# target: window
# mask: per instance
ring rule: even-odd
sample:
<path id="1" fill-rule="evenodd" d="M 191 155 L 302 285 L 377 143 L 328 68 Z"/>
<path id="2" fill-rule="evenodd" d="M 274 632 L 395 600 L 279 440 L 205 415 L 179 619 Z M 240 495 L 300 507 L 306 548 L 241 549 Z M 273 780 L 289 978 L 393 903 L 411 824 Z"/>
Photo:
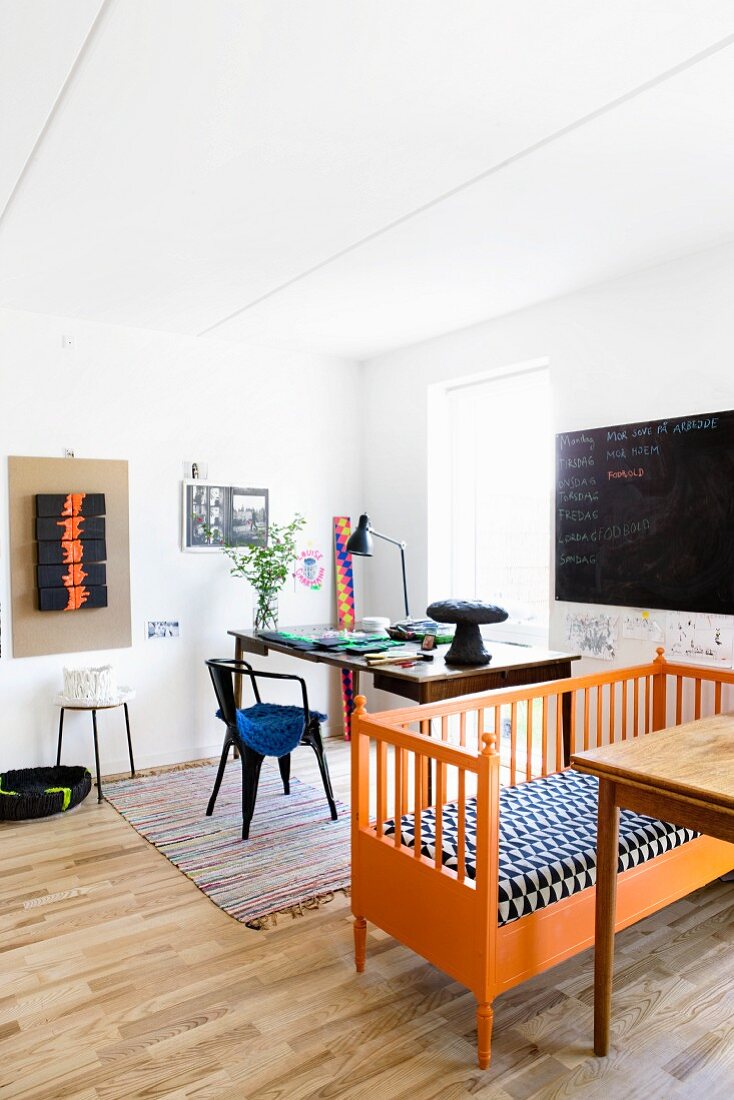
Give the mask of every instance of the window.
<path id="1" fill-rule="evenodd" d="M 440 387 L 432 400 L 433 424 L 444 423 L 443 458 L 429 462 L 429 545 L 441 547 L 428 561 L 432 598 L 449 593 L 455 598 L 483 599 L 505 607 L 511 615 L 507 623 L 488 629 L 486 634 L 498 640 L 547 645 L 549 610 L 550 496 L 552 481 L 552 445 L 548 365 L 535 363 L 496 375 Z M 434 416 L 442 408 L 443 418 Z"/>

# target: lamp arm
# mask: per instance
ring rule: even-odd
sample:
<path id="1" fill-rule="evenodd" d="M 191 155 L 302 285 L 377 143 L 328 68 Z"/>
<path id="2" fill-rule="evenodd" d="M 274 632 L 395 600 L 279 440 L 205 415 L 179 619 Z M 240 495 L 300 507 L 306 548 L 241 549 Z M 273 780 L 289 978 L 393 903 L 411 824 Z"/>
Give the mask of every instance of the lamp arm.
<path id="1" fill-rule="evenodd" d="M 399 547 L 404 550 L 407 545 L 405 541 L 397 540 L 378 532 L 373 528 L 370 527 L 370 534 Z"/>
<path id="2" fill-rule="evenodd" d="M 388 542 L 396 546 L 400 549 L 402 570 L 403 590 L 406 618 L 410 619 L 407 582 L 405 553 L 406 545 L 405 541 L 397 540 L 371 529 L 371 534 L 376 537 Z"/>

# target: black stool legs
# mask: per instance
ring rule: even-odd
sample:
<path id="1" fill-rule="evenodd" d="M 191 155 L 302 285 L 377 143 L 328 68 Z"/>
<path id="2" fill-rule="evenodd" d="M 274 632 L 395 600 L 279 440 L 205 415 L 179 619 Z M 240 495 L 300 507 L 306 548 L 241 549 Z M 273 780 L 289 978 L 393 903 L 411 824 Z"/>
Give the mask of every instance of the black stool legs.
<path id="1" fill-rule="evenodd" d="M 99 751 L 98 744 L 97 717 L 97 712 L 93 708 L 92 716 L 94 743 L 96 770 L 98 797 L 98 803 L 102 803 L 102 795 L 100 771 Z"/>
<path id="2" fill-rule="evenodd" d="M 58 735 L 57 755 L 56 760 L 56 766 L 60 766 L 61 757 L 62 741 L 64 717 L 64 709 L 63 705 L 60 709 L 60 713 Z"/>
<path id="3" fill-rule="evenodd" d="M 125 719 L 129 756 L 131 773 L 131 778 L 135 778 L 135 771 L 132 746 L 128 706 L 127 702 L 123 703 Z"/>
<path id="4" fill-rule="evenodd" d="M 97 712 L 96 708 L 75 707 L 70 709 L 91 709 L 92 718 L 97 785 L 98 793 L 98 802 L 102 802 L 102 796 L 98 739 Z M 123 703 L 125 718 L 127 740 L 131 773 L 131 778 L 135 777 L 135 773 L 128 706 L 127 702 Z M 56 762 L 56 766 L 60 766 L 65 709 L 62 705 L 60 710 Z M 215 797 L 218 786 L 215 790 Z"/>

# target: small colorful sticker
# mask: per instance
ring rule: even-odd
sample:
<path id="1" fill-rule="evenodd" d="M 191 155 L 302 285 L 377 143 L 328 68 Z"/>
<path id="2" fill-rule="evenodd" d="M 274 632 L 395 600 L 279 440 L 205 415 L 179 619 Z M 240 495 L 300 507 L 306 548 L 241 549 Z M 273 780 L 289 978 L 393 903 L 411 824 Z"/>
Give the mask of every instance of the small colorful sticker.
<path id="1" fill-rule="evenodd" d="M 301 552 L 297 560 L 297 564 L 294 575 L 302 585 L 313 590 L 320 590 L 325 574 L 325 568 L 321 563 L 324 555 L 316 549 L 306 549 Z"/>

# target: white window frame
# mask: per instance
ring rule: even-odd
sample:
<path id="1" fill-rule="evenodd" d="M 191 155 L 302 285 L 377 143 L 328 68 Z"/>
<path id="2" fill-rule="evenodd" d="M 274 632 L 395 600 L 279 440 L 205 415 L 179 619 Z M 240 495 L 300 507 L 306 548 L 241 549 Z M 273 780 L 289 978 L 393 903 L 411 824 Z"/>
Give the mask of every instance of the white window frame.
<path id="1" fill-rule="evenodd" d="M 441 382 L 428 387 L 427 513 L 427 575 L 430 600 L 461 595 L 450 591 L 453 568 L 453 541 L 446 538 L 441 509 L 449 499 L 454 505 L 453 464 L 446 450 L 446 430 L 450 415 L 450 396 L 458 390 L 506 378 L 544 371 L 550 380 L 550 359 L 543 357 Z M 487 639 L 510 644 L 548 646 L 549 622 L 541 624 L 509 619 L 506 623 L 485 627 L 482 632 Z M 552 519 L 552 495 L 549 490 L 549 511 Z M 551 591 L 549 577 L 549 620 Z M 548 552 L 550 561 L 552 549 L 549 545 Z"/>

